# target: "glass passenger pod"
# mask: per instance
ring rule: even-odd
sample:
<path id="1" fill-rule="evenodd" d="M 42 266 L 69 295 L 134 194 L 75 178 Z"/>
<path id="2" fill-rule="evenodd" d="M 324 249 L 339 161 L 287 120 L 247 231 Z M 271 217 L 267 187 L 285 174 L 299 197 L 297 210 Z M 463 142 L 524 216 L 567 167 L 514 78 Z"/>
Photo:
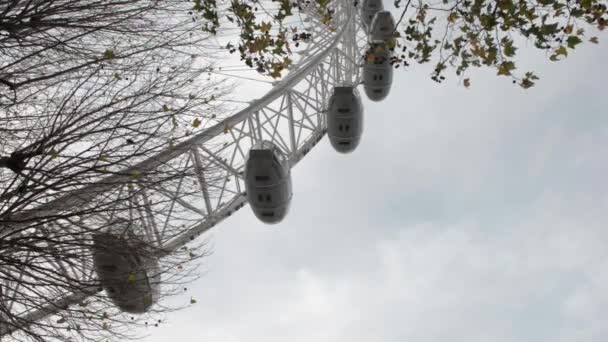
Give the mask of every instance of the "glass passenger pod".
<path id="1" fill-rule="evenodd" d="M 113 222 L 110 232 L 98 233 L 93 236 L 93 263 L 101 286 L 106 292 L 109 298 L 121 311 L 136 314 L 146 313 L 158 301 L 160 294 L 160 274 L 158 258 L 154 256 L 149 245 L 135 236 L 129 228 L 129 223 L 125 220 Z"/>
<path id="2" fill-rule="evenodd" d="M 269 141 L 262 141 L 255 144 L 250 151 L 245 166 L 245 183 L 248 201 L 256 217 L 264 223 L 273 224 L 280 222 L 287 214 L 292 196 L 292 184 L 289 163 L 283 152 L 273 143 Z"/>
<path id="3" fill-rule="evenodd" d="M 345 86 L 338 86 L 334 88 L 334 91 L 329 100 L 329 104 L 327 118 L 327 132 L 330 142 L 335 150 L 341 153 L 350 153 L 354 151 L 359 144 L 363 129 L 363 108 L 360 96 L 356 88 L 350 84 Z"/>
<path id="4" fill-rule="evenodd" d="M 393 76 L 393 67 L 390 63 L 391 53 L 384 43 L 371 44 L 366 60 L 363 66 L 363 78 L 364 90 L 368 98 L 373 101 L 380 101 L 386 98 L 390 92 Z"/>
<path id="5" fill-rule="evenodd" d="M 366 31 L 369 31 L 374 15 L 379 11 L 381 11 L 384 9 L 383 5 L 382 0 L 363 0 L 361 8 L 361 12 L 360 16 L 361 16 L 362 25 Z"/>
<path id="6" fill-rule="evenodd" d="M 371 27 L 369 31 L 369 42 L 386 42 L 394 36 L 395 21 L 390 11 L 378 11 L 374 16 L 371 23 Z"/>

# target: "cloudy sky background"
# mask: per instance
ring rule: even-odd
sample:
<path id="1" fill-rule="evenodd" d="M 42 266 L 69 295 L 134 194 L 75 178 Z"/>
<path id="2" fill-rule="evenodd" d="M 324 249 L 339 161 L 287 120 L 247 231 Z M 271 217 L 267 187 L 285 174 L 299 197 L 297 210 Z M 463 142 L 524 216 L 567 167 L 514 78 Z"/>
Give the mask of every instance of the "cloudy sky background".
<path id="1" fill-rule="evenodd" d="M 453 75 L 441 86 L 429 80 L 430 66 L 397 73 L 390 97 L 380 104 L 365 100 L 365 130 L 361 145 L 352 155 L 335 154 L 326 138 L 293 171 L 294 196 L 290 213 L 280 225 L 268 226 L 257 221 L 248 207 L 238 212 L 206 236 L 214 253 L 202 264 L 203 277 L 189 287 L 188 294 L 174 300 L 185 305 L 193 295 L 198 303 L 171 315 L 157 328 L 150 328 L 147 342 L 187 341 L 240 342 L 331 342 L 537 341 L 608 341 L 608 157 L 608 93 L 606 89 L 608 42 L 600 36 L 600 46 L 585 44 L 564 62 L 554 63 L 532 48 L 523 54 L 520 70 L 536 70 L 541 79 L 536 87 L 526 91 L 489 71 L 471 72 L 472 87 L 466 90 Z"/>

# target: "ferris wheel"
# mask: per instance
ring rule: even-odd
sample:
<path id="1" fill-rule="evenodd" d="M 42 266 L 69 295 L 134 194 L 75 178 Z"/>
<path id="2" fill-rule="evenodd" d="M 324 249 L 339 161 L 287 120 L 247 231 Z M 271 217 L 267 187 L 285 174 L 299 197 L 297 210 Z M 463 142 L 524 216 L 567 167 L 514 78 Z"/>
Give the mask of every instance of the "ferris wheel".
<path id="1" fill-rule="evenodd" d="M 275 84 L 266 94 L 239 111 L 187 140 L 133 166 L 123 173 L 111 176 L 68 194 L 17 217 L 14 221 L 27 221 L 85 206 L 94 198 L 103 198 L 110 205 L 118 207 L 139 204 L 126 215 L 91 214 L 108 222 L 107 229 L 92 237 L 91 254 L 82 260 L 83 267 L 66 267 L 54 259 L 45 267 L 57 267 L 57 272 L 91 284 L 76 291 L 54 295 L 55 301 L 34 309 L 21 307 L 13 302 L 19 286 L 19 280 L 27 278 L 27 274 L 16 275 L 16 282 L 0 283 L 0 303 L 21 318 L 15 322 L 5 322 L 0 314 L 0 337 L 16 332 L 34 322 L 46 319 L 102 291 L 119 310 L 130 313 L 145 313 L 157 303 L 162 280 L 157 271 L 159 260 L 171 255 L 242 208 L 248 203 L 258 219 L 269 224 L 277 224 L 288 214 L 293 193 L 290 170 L 318 144 L 326 133 L 335 151 L 348 154 L 357 148 L 363 134 L 363 105 L 357 87 L 362 84 L 365 95 L 372 101 L 380 101 L 388 96 L 392 81 L 392 72 L 390 43 L 395 27 L 395 22 L 390 12 L 384 11 L 381 0 L 335 0 L 328 5 L 333 18 L 327 23 L 312 2 L 301 7 L 311 34 L 306 46 L 286 76 Z M 161 182 L 145 180 L 171 170 L 180 176 Z M 20 224 L 2 226 L 2 235 L 24 228 Z M 45 229 L 53 235 L 53 229 L 65 231 L 71 229 L 58 223 Z M 120 200 L 126 192 L 131 194 L 129 203 Z M 168 234 L 168 225 L 182 227 Z M 80 223 L 86 225 L 90 218 L 82 217 Z M 130 275 L 125 284 L 125 274 Z"/>

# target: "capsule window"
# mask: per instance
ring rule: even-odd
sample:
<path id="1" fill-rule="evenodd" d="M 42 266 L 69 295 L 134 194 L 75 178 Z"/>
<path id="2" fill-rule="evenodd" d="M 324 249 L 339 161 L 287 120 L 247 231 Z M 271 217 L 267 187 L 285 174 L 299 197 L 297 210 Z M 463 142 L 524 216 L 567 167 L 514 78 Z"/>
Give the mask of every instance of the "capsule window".
<path id="1" fill-rule="evenodd" d="M 258 181 L 267 181 L 269 180 L 269 176 L 255 176 L 255 180 Z"/>
<path id="2" fill-rule="evenodd" d="M 339 145 L 349 146 L 350 144 L 350 142 L 348 141 L 342 141 L 338 143 L 340 144 Z"/>
<path id="3" fill-rule="evenodd" d="M 382 93 L 382 89 L 376 89 L 372 92 L 377 94 Z"/>
<path id="4" fill-rule="evenodd" d="M 107 290 L 109 293 L 114 293 L 116 292 L 114 288 L 115 287 L 108 287 Z"/>
<path id="5" fill-rule="evenodd" d="M 350 126 L 349 125 L 345 125 L 345 131 L 348 132 L 350 128 Z"/>
<path id="6" fill-rule="evenodd" d="M 266 201 L 270 202 L 271 200 L 271 195 L 267 194 L 269 195 L 266 195 Z"/>
<path id="7" fill-rule="evenodd" d="M 340 113 L 348 113 L 349 111 L 349 109 L 347 108 L 339 108 L 338 111 Z"/>
<path id="8" fill-rule="evenodd" d="M 274 213 L 275 212 L 265 212 L 261 214 L 264 217 L 273 217 L 275 216 Z"/>
<path id="9" fill-rule="evenodd" d="M 341 123 L 338 127 L 339 131 L 343 131 L 343 126 Z"/>
<path id="10" fill-rule="evenodd" d="M 383 76 L 382 75 L 378 75 L 378 79 L 381 80 L 383 79 Z"/>
<path id="11" fill-rule="evenodd" d="M 259 194 L 258 196 L 258 200 L 259 202 L 263 202 L 264 199 L 262 194 Z"/>

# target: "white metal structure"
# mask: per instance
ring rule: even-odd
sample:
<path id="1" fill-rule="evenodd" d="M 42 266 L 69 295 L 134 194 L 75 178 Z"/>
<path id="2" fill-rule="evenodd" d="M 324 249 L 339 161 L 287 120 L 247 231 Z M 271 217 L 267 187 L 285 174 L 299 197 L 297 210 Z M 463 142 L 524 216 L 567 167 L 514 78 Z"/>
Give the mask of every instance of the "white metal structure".
<path id="1" fill-rule="evenodd" d="M 368 38 L 361 24 L 359 9 L 353 0 L 335 0 L 329 5 L 334 11 L 331 23 L 323 24 L 324 18 L 312 5 L 304 6 L 305 21 L 309 22 L 312 35 L 305 53 L 296 62 L 287 75 L 266 94 L 235 114 L 181 143 L 128 169 L 124 173 L 110 176 L 100 182 L 90 185 L 13 218 L 17 221 L 34 220 L 40 217 L 65 212 L 77 207 L 86 207 L 91 200 L 111 202 L 125 192 L 134 192 L 133 201 L 139 202 L 138 209 L 129 213 L 140 229 L 146 240 L 155 245 L 158 258 L 171 254 L 216 225 L 244 206 L 247 201 L 244 184 L 244 171 L 249 149 L 262 141 L 270 141 L 284 152 L 289 167 L 296 165 L 320 141 L 327 131 L 326 114 L 329 98 L 335 86 L 344 84 L 359 85 L 362 80 L 361 65 Z M 13 282 L 0 285 L 6 308 L 20 316 L 19 326 L 4 324 L 0 316 L 0 338 L 34 322 L 50 318 L 70 305 L 81 302 L 99 290 L 98 286 L 85 287 L 80 291 L 58 295 L 56 301 L 40 308 L 29 310 L 10 301 L 20 284 Z M 167 168 L 184 171 L 181 178 L 162 183 L 144 182 L 146 175 Z M 74 268 L 67 269 L 51 259 L 48 265 L 56 265 L 58 272 L 95 283 L 98 273 Z M 0 233 L 7 234 L 23 228 L 22 224 L 0 225 Z M 179 234 L 167 235 L 166 226 L 184 226 Z M 142 175 L 136 182 L 130 175 L 135 171 Z M 52 234 L 53 229 L 66 229 L 55 225 L 45 227 Z M 214 169 L 215 175 L 208 174 L 208 169 Z M 90 265 L 90 260 L 83 260 L 83 265 Z M 162 203 L 162 208 L 155 208 L 156 203 Z M 210 184 L 212 178 L 221 181 Z M 131 311 L 143 311 L 140 306 Z M 17 275 L 18 280 L 28 275 Z M 212 190 L 217 197 L 209 196 Z"/>

